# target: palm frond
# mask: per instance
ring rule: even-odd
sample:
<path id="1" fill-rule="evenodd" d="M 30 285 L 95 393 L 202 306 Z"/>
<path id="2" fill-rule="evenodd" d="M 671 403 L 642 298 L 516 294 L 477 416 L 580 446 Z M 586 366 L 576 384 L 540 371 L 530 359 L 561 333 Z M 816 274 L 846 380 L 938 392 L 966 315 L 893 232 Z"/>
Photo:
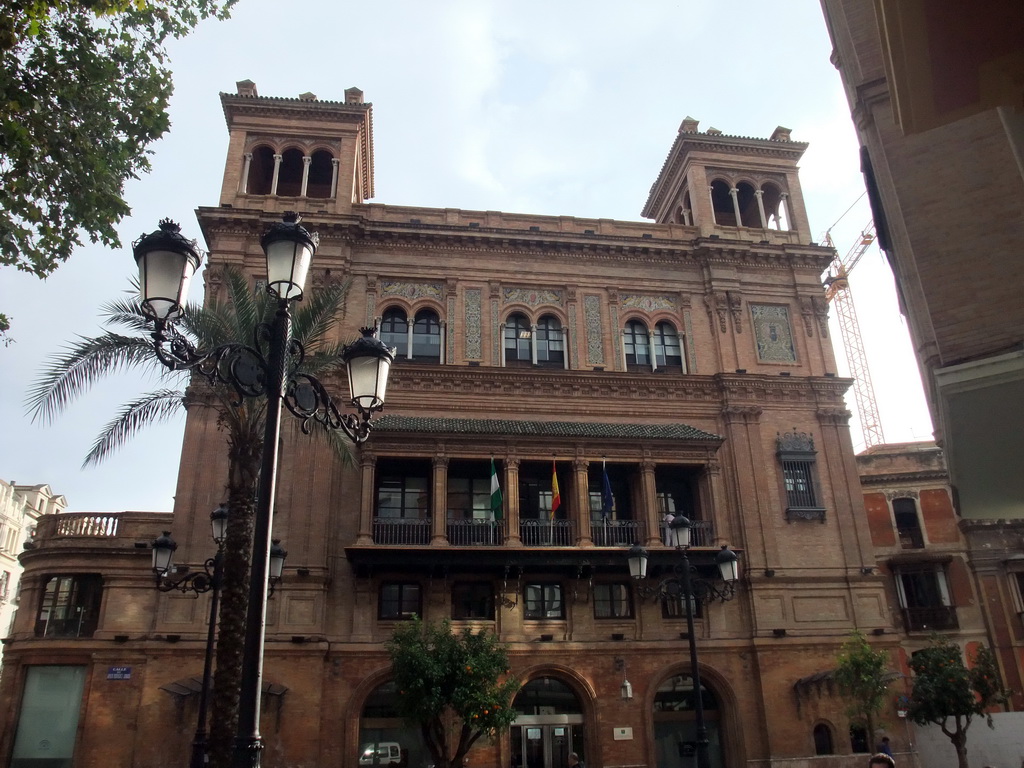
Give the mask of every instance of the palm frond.
<path id="1" fill-rule="evenodd" d="M 310 297 L 299 305 L 294 314 L 292 333 L 294 337 L 307 347 L 315 347 L 330 335 L 331 330 L 336 326 L 345 310 L 350 280 L 341 283 L 329 285 L 312 292 Z"/>
<path id="2" fill-rule="evenodd" d="M 106 332 L 96 338 L 79 337 L 78 343 L 66 348 L 65 353 L 56 355 L 48 360 L 39 379 L 29 390 L 25 403 L 33 421 L 49 423 L 75 399 L 90 389 L 100 378 L 115 371 L 136 368 L 149 368 L 166 376 L 175 375 L 163 367 L 154 356 L 151 344 L 148 338 Z"/>
<path id="3" fill-rule="evenodd" d="M 101 307 L 101 313 L 106 319 L 108 325 L 113 324 L 136 333 L 148 335 L 152 333 L 152 322 L 142 311 L 141 305 L 136 295 L 131 297 L 109 301 Z"/>
<path id="4" fill-rule="evenodd" d="M 230 311 L 233 316 L 235 327 L 234 338 L 238 340 L 245 340 L 245 343 L 251 343 L 252 331 L 259 323 L 265 322 L 269 313 L 267 297 L 258 295 L 253 290 L 247 276 L 237 269 L 229 267 L 224 269 L 224 276 L 228 291 L 228 300 L 231 305 Z"/>
<path id="5" fill-rule="evenodd" d="M 125 405 L 113 420 L 108 423 L 97 437 L 83 463 L 83 467 L 97 464 L 126 443 L 144 427 L 169 419 L 183 409 L 185 394 L 179 390 L 163 389 L 145 395 Z"/>

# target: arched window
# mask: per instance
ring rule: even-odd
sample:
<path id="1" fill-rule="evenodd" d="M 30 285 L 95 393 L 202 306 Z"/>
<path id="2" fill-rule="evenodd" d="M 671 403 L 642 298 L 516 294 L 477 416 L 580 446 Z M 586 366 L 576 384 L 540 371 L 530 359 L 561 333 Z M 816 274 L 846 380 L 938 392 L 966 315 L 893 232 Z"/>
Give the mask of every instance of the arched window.
<path id="1" fill-rule="evenodd" d="M 278 176 L 277 196 L 299 197 L 301 193 L 301 185 L 304 167 L 302 151 L 296 148 L 288 148 L 283 154 Z"/>
<path id="2" fill-rule="evenodd" d="M 653 718 L 655 749 L 655 759 L 653 764 L 667 768 L 689 768 L 694 765 L 694 755 L 685 753 L 682 746 L 696 743 L 697 729 L 695 713 L 695 701 L 699 694 L 703 706 L 708 742 L 708 768 L 721 768 L 725 763 L 723 751 L 724 747 L 720 723 L 720 709 L 718 700 L 713 691 L 702 682 L 699 692 L 695 688 L 693 678 L 690 674 L 681 673 L 665 680 L 656 691 L 653 708 Z"/>
<path id="3" fill-rule="evenodd" d="M 324 150 L 317 150 L 312 155 L 309 171 L 306 196 L 310 198 L 330 198 L 332 190 L 333 168 L 332 157 L 330 153 Z"/>
<path id="4" fill-rule="evenodd" d="M 663 321 L 656 325 L 653 336 L 655 361 L 658 368 L 664 368 L 678 371 L 683 368 L 682 346 L 677 332 L 672 324 Z"/>
<path id="5" fill-rule="evenodd" d="M 399 713 L 397 704 L 398 694 L 397 685 L 392 680 L 379 686 L 367 696 L 361 713 L 360 724 L 358 766 L 382 766 L 403 765 L 413 766 L 428 765 L 431 761 L 429 750 L 424 746 L 419 728 L 404 723 Z"/>
<path id="6" fill-rule="evenodd" d="M 504 333 L 504 360 L 506 366 L 529 365 L 532 360 L 531 348 L 532 338 L 532 331 L 529 321 L 524 315 L 517 313 L 506 318 Z"/>
<path id="7" fill-rule="evenodd" d="M 721 226 L 739 226 L 736 218 L 729 184 L 721 179 L 711 182 L 711 195 L 715 224 Z"/>
<path id="8" fill-rule="evenodd" d="M 382 318 L 379 334 L 379 338 L 385 345 L 396 349 L 396 358 L 401 359 L 408 358 L 408 327 L 406 314 L 402 309 L 396 308 L 387 309 Z"/>
<path id="9" fill-rule="evenodd" d="M 648 332 L 647 327 L 640 321 L 628 321 L 624 329 L 623 338 L 625 358 L 627 369 L 634 369 L 638 367 L 651 367 L 651 359 Z"/>
<path id="10" fill-rule="evenodd" d="M 544 315 L 538 322 L 536 331 L 537 365 L 561 368 L 565 366 L 565 354 L 564 333 L 559 319 L 551 315 Z"/>
<path id="11" fill-rule="evenodd" d="M 762 186 L 762 202 L 769 227 L 778 230 L 789 230 L 788 212 L 784 203 L 781 190 L 773 184 L 767 183 Z"/>
<path id="12" fill-rule="evenodd" d="M 867 753 L 870 751 L 868 743 L 868 736 L 866 728 L 861 725 L 850 725 L 850 737 L 851 751 L 854 753 Z"/>
<path id="13" fill-rule="evenodd" d="M 271 193 L 274 168 L 274 150 L 267 146 L 260 146 L 253 150 L 246 182 L 246 193 L 254 195 L 267 195 Z"/>
<path id="14" fill-rule="evenodd" d="M 831 728 L 825 723 L 818 723 L 813 730 L 813 737 L 816 755 L 830 755 L 834 754 L 834 748 L 832 732 Z"/>
<path id="15" fill-rule="evenodd" d="M 754 188 L 750 183 L 745 182 L 741 182 L 736 186 L 737 192 L 737 203 L 740 210 L 741 220 L 740 226 L 754 228 L 762 228 L 762 224 L 760 213 Z"/>
<path id="16" fill-rule="evenodd" d="M 411 360 L 440 363 L 441 341 L 441 329 L 438 314 L 431 310 L 422 310 L 416 314 L 413 329 Z"/>

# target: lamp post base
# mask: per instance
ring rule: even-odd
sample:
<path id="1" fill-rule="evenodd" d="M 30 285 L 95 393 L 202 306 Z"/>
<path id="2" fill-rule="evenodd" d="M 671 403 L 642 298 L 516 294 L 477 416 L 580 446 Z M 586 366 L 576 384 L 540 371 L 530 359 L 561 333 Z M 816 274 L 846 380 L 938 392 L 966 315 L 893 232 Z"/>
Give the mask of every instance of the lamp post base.
<path id="1" fill-rule="evenodd" d="M 260 768 L 261 756 L 264 747 L 262 741 L 259 737 L 254 738 L 237 739 L 236 741 L 232 764 L 232 768 Z"/>

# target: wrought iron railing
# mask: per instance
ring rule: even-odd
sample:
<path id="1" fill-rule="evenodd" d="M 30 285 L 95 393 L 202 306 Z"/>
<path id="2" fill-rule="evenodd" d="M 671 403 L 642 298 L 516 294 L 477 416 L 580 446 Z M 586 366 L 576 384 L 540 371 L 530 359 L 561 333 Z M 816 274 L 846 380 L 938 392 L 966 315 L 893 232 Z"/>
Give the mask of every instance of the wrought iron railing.
<path id="1" fill-rule="evenodd" d="M 628 546 L 639 543 L 646 543 L 646 527 L 641 521 L 633 520 L 618 520 L 607 519 L 603 520 L 591 520 L 591 537 L 594 545 L 607 547 Z"/>
<path id="2" fill-rule="evenodd" d="M 376 517 L 373 523 L 373 540 L 375 544 L 402 545 L 420 545 L 429 543 L 431 530 L 431 520 L 427 518 L 388 518 Z"/>
<path id="3" fill-rule="evenodd" d="M 571 520 L 526 519 L 520 521 L 520 536 L 524 546 L 572 546 L 576 544 L 575 523 Z"/>
<path id="4" fill-rule="evenodd" d="M 502 521 L 497 521 L 478 519 L 464 519 L 460 520 L 448 520 L 447 525 L 447 537 L 450 545 L 457 546 L 479 545 L 486 546 L 500 546 L 504 544 L 505 528 Z"/>
<path id="5" fill-rule="evenodd" d="M 699 520 L 691 520 L 690 547 L 711 547 L 715 545 L 715 539 L 714 530 L 711 521 Z M 664 522 L 660 525 L 662 541 L 665 545 L 674 547 L 678 545 L 677 532 L 672 529 L 669 524 Z"/>
<path id="6" fill-rule="evenodd" d="M 958 628 L 958 623 L 955 606 L 935 606 L 937 607 L 913 608 L 903 608 L 905 626 L 908 631 L 934 631 L 954 629 Z"/>

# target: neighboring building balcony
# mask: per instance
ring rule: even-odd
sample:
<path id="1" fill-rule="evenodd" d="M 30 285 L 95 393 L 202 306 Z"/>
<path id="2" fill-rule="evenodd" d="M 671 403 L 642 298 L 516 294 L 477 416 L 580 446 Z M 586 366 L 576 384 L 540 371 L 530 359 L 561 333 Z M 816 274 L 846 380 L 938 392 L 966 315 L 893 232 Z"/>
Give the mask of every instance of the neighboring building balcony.
<path id="1" fill-rule="evenodd" d="M 955 606 L 936 606 L 932 607 L 903 608 L 904 625 L 907 631 L 939 631 L 955 629 L 959 628 Z"/>
<path id="2" fill-rule="evenodd" d="M 171 524 L 171 513 L 124 512 L 120 513 L 62 513 L 43 516 L 38 520 L 35 532 L 31 540 L 25 544 L 25 551 L 35 553 L 50 549 L 79 549 L 84 546 L 101 549 L 136 548 L 136 542 L 150 542 Z M 25 554 L 27 558 L 34 559 L 35 555 Z"/>

